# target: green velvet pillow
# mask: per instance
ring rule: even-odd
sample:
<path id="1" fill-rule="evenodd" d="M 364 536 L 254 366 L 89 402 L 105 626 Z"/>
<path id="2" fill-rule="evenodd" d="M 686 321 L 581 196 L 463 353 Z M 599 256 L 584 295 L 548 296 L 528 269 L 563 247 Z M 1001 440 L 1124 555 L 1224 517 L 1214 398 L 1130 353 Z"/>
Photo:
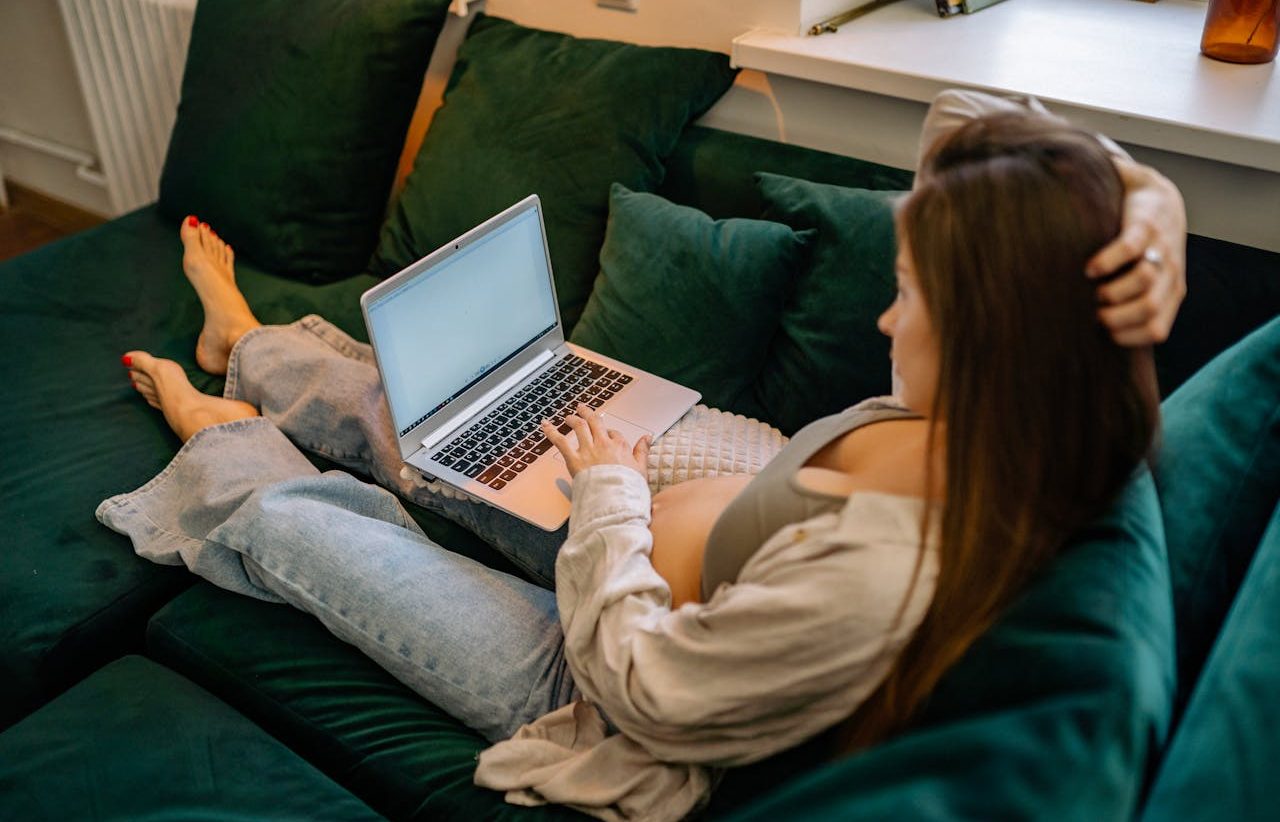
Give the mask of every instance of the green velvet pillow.
<path id="1" fill-rule="evenodd" d="M 1174 603 L 1178 626 L 1180 703 L 1194 685 L 1280 495 L 1280 318 L 1276 318 L 1213 359 L 1162 404 L 1163 434 L 1156 475 L 1163 506 L 1173 579 Z"/>
<path id="2" fill-rule="evenodd" d="M 616 183 L 611 192 L 608 225 L 594 289 L 571 340 L 701 391 L 706 405 L 758 417 L 761 413 L 752 389 L 796 270 L 802 266 L 810 231 L 801 236 L 779 223 L 745 219 L 714 220 L 696 209 L 673 204 L 656 195 L 632 192 Z"/>
<path id="3" fill-rule="evenodd" d="M 875 322 L 892 301 L 895 292 L 894 261 L 896 253 L 892 202 L 902 192 L 862 190 L 812 182 L 760 172 L 756 177 L 765 206 L 764 218 L 787 224 L 794 230 L 816 229 L 817 235 L 810 268 L 798 278 L 794 298 L 783 311 L 779 331 L 768 352 L 757 391 L 768 420 L 788 434 L 822 416 L 835 413 L 865 398 L 890 392 L 889 339 L 880 333 Z"/>
<path id="4" fill-rule="evenodd" d="M 284 0 L 200 0 L 196 10 L 178 112 L 160 184 L 160 207 L 174 223 L 192 213 L 213 225 L 241 257 L 275 273 L 314 282 L 331 281 L 362 272 L 374 247 L 407 129 L 429 59 L 446 14 L 448 0 L 316 0 L 302 5 Z"/>
<path id="5" fill-rule="evenodd" d="M 617 180 L 633 190 L 653 190 L 663 179 L 662 159 L 673 149 L 683 129 L 727 90 L 734 77 L 726 56 L 697 50 L 645 47 L 534 30 L 497 18 L 478 16 L 461 48 L 442 108 L 436 114 L 402 193 L 385 226 L 370 270 L 377 276 L 388 276 L 533 192 L 541 196 L 562 317 L 570 331 L 589 297 L 606 224 L 610 184 Z"/>
<path id="6" fill-rule="evenodd" d="M 1274 818 L 1280 808 L 1280 794 L 1274 776 L 1275 763 L 1280 760 L 1280 647 L 1280 509 L 1277 507 L 1189 704 L 1187 711 L 1165 756 L 1142 818 L 1148 822 L 1200 819 L 1260 820 Z"/>
<path id="7" fill-rule="evenodd" d="M 1133 818 L 1152 761 L 1168 736 L 1174 688 L 1174 644 L 1169 571 L 1159 502 L 1150 473 L 1142 469 L 1109 512 L 1081 532 L 984 637 L 944 676 L 916 727 L 876 747 L 809 774 L 754 805 L 740 819 L 854 819 L 1003 820 L 1007 819 L 1116 820 Z"/>
<path id="8" fill-rule="evenodd" d="M 383 819 L 357 798 L 249 720 L 190 681 L 141 656 L 129 656 L 109 664 L 0 736 L 0 820 L 332 820 L 348 822 Z"/>

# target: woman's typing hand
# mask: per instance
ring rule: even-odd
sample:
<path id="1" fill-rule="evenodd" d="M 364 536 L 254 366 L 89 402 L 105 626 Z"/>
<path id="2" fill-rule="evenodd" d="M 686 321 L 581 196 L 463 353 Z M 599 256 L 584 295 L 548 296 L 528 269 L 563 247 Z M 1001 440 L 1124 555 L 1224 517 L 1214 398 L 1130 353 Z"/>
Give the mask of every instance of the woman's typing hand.
<path id="1" fill-rule="evenodd" d="M 1186 291 L 1185 258 L 1187 221 L 1182 196 L 1174 184 L 1153 169 L 1125 158 L 1115 157 L 1114 162 L 1125 188 L 1121 233 L 1087 263 L 1086 272 L 1092 278 L 1105 277 L 1133 264 L 1127 272 L 1098 287 L 1099 317 L 1119 345 L 1133 347 L 1156 344 L 1167 340 Z"/>
<path id="2" fill-rule="evenodd" d="M 579 472 L 596 465 L 614 464 L 627 466 L 645 477 L 651 437 L 644 436 L 632 446 L 628 444 L 622 434 L 615 430 L 606 430 L 602 418 L 590 406 L 579 403 L 576 414 L 565 418 L 565 423 L 576 436 L 576 444 L 570 442 L 566 434 L 560 432 L 550 421 L 544 420 L 540 426 L 548 439 L 561 453 L 571 478 Z"/>

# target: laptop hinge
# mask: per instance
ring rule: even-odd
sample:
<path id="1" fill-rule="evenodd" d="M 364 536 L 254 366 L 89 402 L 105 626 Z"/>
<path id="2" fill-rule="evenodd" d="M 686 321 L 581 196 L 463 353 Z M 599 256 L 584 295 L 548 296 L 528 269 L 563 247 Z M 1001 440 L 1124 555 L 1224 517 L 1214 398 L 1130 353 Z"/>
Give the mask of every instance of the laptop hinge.
<path id="1" fill-rule="evenodd" d="M 500 383 L 453 416 L 451 422 L 434 431 L 420 442 L 424 449 L 429 449 L 467 423 L 481 410 L 500 397 L 555 356 L 552 351 L 544 351 Z"/>

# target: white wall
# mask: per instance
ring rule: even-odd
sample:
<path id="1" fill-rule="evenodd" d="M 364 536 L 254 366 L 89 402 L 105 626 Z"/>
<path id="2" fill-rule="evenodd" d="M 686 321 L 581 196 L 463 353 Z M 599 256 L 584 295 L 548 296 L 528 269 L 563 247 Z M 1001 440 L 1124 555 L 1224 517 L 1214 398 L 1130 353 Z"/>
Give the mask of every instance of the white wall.
<path id="1" fill-rule="evenodd" d="M 528 25 L 582 36 L 622 40 L 643 44 L 701 48 L 729 53 L 732 38 L 754 27 L 765 27 L 798 32 L 802 0 L 635 0 L 638 10 L 631 12 L 599 7 L 594 0 L 488 0 L 487 9 L 490 13 Z"/>
<path id="2" fill-rule="evenodd" d="M 907 168 L 914 167 L 917 141 L 926 108 L 922 103 L 775 75 L 744 71 L 735 87 L 700 121 L 705 125 Z M 804 15 L 829 8 L 813 0 L 638 0 L 639 11 L 631 13 L 596 8 L 595 0 L 487 0 L 490 12 L 532 26 L 587 36 L 609 37 L 654 45 L 685 45 L 729 52 L 732 39 L 752 27 L 797 30 Z M 1280 252 L 1280 231 L 1276 230 L 1276 215 L 1280 213 L 1280 174 L 1165 151 L 1127 146 L 1137 159 L 1157 167 L 1181 188 L 1187 203 L 1190 229 L 1199 234 Z"/>
<path id="3" fill-rule="evenodd" d="M 912 166 L 925 105 L 890 97 L 754 72 L 743 72 L 736 87 L 702 119 L 706 125 L 908 168 Z M 814 11 L 816 0 L 637 0 L 637 12 L 599 8 L 594 0 L 488 0 L 488 11 L 528 25 L 586 36 L 604 37 L 646 44 L 705 48 L 728 53 L 733 38 L 754 26 L 796 31 L 804 13 Z M 56 0 L 0 0 L 0 124 L 97 154 L 86 115 Z M 1280 175 L 1148 149 L 1134 154 L 1160 168 L 1185 190 L 1193 232 L 1280 251 L 1273 215 L 1280 213 Z M 108 210 L 104 191 L 75 178 L 72 164 L 0 143 L 0 164 L 7 177 L 101 214 Z M 437 94 L 449 67 L 437 60 L 433 66 Z"/>
<path id="4" fill-rule="evenodd" d="M 56 0 L 0 0 L 0 127 L 11 128 L 94 155 L 98 154 L 80 90 L 67 38 Z M 76 178 L 74 164 L 25 148 L 0 141 L 0 166 L 6 179 L 36 189 L 95 213 L 107 214 L 108 204 L 105 189 Z"/>

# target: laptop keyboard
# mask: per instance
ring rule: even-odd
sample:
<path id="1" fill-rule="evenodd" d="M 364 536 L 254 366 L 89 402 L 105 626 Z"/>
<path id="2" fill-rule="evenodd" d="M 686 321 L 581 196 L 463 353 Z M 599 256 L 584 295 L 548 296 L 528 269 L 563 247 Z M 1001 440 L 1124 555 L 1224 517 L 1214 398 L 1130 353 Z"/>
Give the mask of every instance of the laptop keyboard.
<path id="1" fill-rule="evenodd" d="M 633 381 L 632 376 L 574 355 L 568 355 L 476 422 L 449 441 L 431 460 L 497 490 L 501 489 L 552 447 L 539 427 L 542 420 L 548 419 L 564 434 L 571 430 L 565 421 L 579 402 L 598 408 Z"/>

